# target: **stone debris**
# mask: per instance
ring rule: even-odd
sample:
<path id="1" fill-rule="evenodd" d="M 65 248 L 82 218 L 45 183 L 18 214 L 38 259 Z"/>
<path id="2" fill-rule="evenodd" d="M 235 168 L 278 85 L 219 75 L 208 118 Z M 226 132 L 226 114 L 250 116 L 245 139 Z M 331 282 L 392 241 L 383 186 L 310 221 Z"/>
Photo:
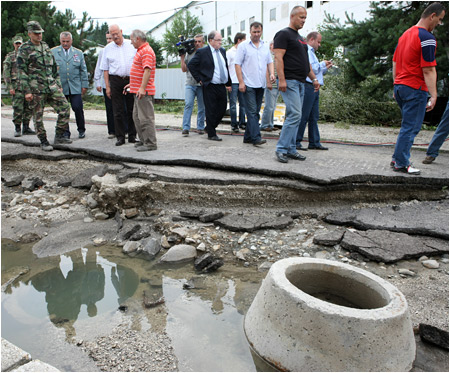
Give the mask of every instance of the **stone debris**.
<path id="1" fill-rule="evenodd" d="M 419 324 L 419 334 L 422 340 L 436 345 L 440 347 L 449 350 L 449 332 L 438 328 L 431 325 L 423 324 Z"/>
<path id="2" fill-rule="evenodd" d="M 180 244 L 181 245 L 176 245 L 172 247 L 160 258 L 160 262 L 178 262 L 192 260 L 197 256 L 197 252 L 195 247 L 190 245 L 186 245 Z"/>
<path id="3" fill-rule="evenodd" d="M 439 264 L 436 260 L 424 260 L 423 262 L 422 260 L 422 265 L 427 268 L 432 269 L 438 269 L 440 265 Z"/>
<path id="4" fill-rule="evenodd" d="M 220 258 L 214 256 L 210 253 L 206 253 L 194 260 L 194 266 L 197 271 L 210 272 L 215 271 L 219 268 L 224 265 L 224 261 Z"/>
<path id="5" fill-rule="evenodd" d="M 271 217 L 259 215 L 245 215 L 229 214 L 220 219 L 216 220 L 215 223 L 220 226 L 231 231 L 237 231 L 252 232 L 261 229 L 281 229 L 285 228 L 289 225 L 292 224 L 293 220 L 290 216 L 281 216 Z"/>

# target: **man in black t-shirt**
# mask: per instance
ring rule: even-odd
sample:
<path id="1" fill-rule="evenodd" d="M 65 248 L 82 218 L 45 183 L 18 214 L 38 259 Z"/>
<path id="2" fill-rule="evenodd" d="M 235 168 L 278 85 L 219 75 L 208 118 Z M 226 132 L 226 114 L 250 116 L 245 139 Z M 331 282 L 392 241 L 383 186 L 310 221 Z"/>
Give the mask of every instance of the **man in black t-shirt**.
<path id="1" fill-rule="evenodd" d="M 315 91 L 319 91 L 320 85 L 309 63 L 307 44 L 298 33 L 298 30 L 302 28 L 306 20 L 307 12 L 305 8 L 301 6 L 296 6 L 291 10 L 289 27 L 281 30 L 275 35 L 274 42 L 275 62 L 277 70 L 279 83 L 279 90 L 282 96 L 286 106 L 286 114 L 284 123 L 276 149 L 276 155 L 278 162 L 287 163 L 289 158 L 299 160 L 307 159 L 296 151 L 296 136 L 298 127 L 301 119 L 304 91 L 304 85 L 308 76 L 313 82 Z"/>

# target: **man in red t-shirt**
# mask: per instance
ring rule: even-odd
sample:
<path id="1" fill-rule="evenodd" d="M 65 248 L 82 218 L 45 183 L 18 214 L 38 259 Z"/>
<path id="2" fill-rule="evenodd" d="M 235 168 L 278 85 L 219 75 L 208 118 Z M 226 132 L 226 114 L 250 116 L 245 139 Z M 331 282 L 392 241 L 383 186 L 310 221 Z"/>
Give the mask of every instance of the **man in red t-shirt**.
<path id="1" fill-rule="evenodd" d="M 133 118 L 140 141 L 134 144 L 138 152 L 157 150 L 157 148 L 154 109 L 155 81 L 156 58 L 155 53 L 146 40 L 146 34 L 140 30 L 133 30 L 130 37 L 131 42 L 137 51 L 133 61 L 130 73 L 130 83 L 126 88 L 130 88 L 130 93 L 134 94 L 134 99 Z"/>
<path id="2" fill-rule="evenodd" d="M 412 167 L 410 161 L 410 151 L 416 136 L 421 128 L 425 113 L 433 109 L 436 103 L 437 95 L 436 80 L 437 80 L 435 55 L 436 45 L 436 40 L 432 32 L 437 25 L 441 24 L 445 14 L 445 7 L 439 3 L 434 3 L 426 8 L 417 24 L 409 29 L 400 37 L 394 54 L 393 61 L 394 96 L 402 112 L 402 122 L 391 164 L 394 171 L 410 174 L 420 174 L 420 170 Z M 428 91 L 431 97 L 427 105 Z"/>

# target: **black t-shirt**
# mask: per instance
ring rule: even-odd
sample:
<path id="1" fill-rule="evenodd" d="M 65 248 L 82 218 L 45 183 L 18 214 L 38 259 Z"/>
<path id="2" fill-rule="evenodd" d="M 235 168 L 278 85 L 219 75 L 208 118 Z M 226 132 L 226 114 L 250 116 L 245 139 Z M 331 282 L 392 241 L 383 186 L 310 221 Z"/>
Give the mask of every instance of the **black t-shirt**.
<path id="1" fill-rule="evenodd" d="M 274 38 L 274 49 L 284 49 L 286 52 L 283 58 L 285 79 L 290 80 L 297 80 L 305 83 L 306 78 L 310 71 L 310 65 L 308 55 L 308 47 L 306 43 L 298 33 L 298 32 L 291 28 L 287 27 L 277 32 Z"/>

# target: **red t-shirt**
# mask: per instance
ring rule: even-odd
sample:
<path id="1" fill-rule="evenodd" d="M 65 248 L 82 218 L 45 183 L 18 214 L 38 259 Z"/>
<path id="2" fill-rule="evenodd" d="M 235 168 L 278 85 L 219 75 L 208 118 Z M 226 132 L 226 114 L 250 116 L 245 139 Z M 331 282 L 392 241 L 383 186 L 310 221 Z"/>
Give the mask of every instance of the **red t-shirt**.
<path id="1" fill-rule="evenodd" d="M 393 60 L 396 64 L 396 75 L 394 83 L 408 86 L 415 89 L 420 89 L 424 91 L 428 91 L 427 85 L 426 87 L 422 67 L 436 66 L 435 54 L 436 50 L 436 40 L 433 34 L 421 27 L 413 26 L 404 32 L 404 33 L 399 39 L 394 55 Z"/>
<path id="2" fill-rule="evenodd" d="M 135 94 L 138 92 L 141 85 L 145 67 L 151 69 L 149 81 L 146 87 L 146 93 L 149 95 L 155 95 L 156 91 L 154 82 L 155 78 L 156 58 L 155 54 L 153 50 L 148 43 L 146 43 L 139 47 L 134 58 L 130 73 L 130 92 Z"/>

